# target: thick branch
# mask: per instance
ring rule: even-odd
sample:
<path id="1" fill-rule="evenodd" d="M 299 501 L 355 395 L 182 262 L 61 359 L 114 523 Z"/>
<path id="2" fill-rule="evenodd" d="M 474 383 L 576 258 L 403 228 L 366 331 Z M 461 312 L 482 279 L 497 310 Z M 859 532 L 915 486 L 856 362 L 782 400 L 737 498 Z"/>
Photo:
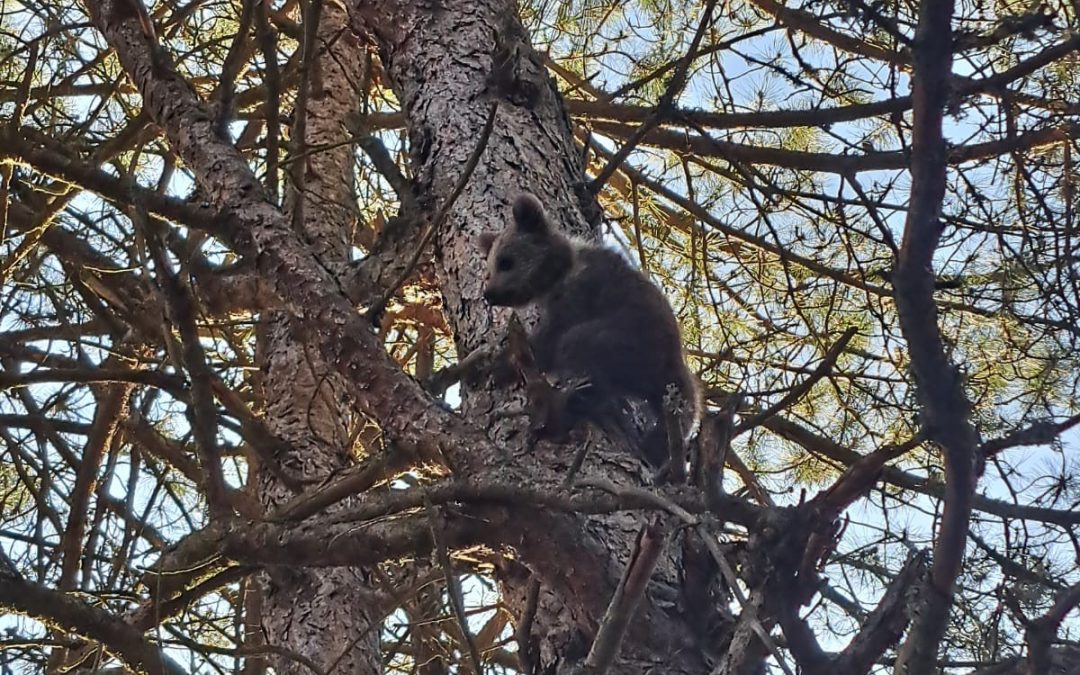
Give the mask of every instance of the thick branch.
<path id="1" fill-rule="evenodd" d="M 110 652 L 136 672 L 144 672 L 153 675 L 182 675 L 186 672 L 156 645 L 148 641 L 140 632 L 110 613 L 82 602 L 69 595 L 46 588 L 0 572 L 0 608 L 37 619 L 49 624 L 99 642 Z"/>
<path id="2" fill-rule="evenodd" d="M 647 520 L 642 524 L 626 567 L 598 629 L 596 636 L 585 661 L 585 671 L 593 675 L 603 675 L 609 671 L 616 660 L 628 627 L 643 596 L 658 560 L 668 540 L 668 533 L 662 520 L 651 522 Z"/>
<path id="3" fill-rule="evenodd" d="M 870 671 L 887 649 L 896 644 L 914 614 L 913 598 L 916 590 L 925 584 L 927 574 L 928 556 L 920 552 L 912 556 L 887 588 L 880 602 L 865 620 L 857 634 L 837 657 L 834 672 L 843 673 L 866 673 Z"/>
<path id="4" fill-rule="evenodd" d="M 945 504 L 934 552 L 934 561 L 930 580 L 908 636 L 897 657 L 896 669 L 899 674 L 919 674 L 932 671 L 936 666 L 938 649 L 952 604 L 955 580 L 961 568 L 978 471 L 976 467 L 978 440 L 969 420 L 970 408 L 959 373 L 946 354 L 934 297 L 934 256 L 942 232 L 941 211 L 946 188 L 947 147 L 943 134 L 943 115 L 949 97 L 948 84 L 952 63 L 952 32 L 953 0 L 922 0 L 915 39 L 913 85 L 912 183 L 910 205 L 894 279 L 895 295 L 901 330 L 907 343 L 921 408 L 923 431 L 942 448 L 946 474 Z"/>
<path id="5" fill-rule="evenodd" d="M 220 565 L 219 552 L 237 561 L 258 564 L 303 564 L 321 566 L 339 564 L 362 565 L 377 563 L 405 553 L 423 553 L 431 550 L 430 525 L 420 510 L 429 505 L 473 506 L 480 511 L 447 522 L 463 522 L 455 531 L 454 547 L 479 543 L 522 545 L 522 523 L 535 522 L 537 513 L 596 514 L 635 510 L 663 511 L 685 520 L 714 510 L 726 520 L 749 527 L 757 521 L 763 510 L 740 498 L 726 495 L 713 497 L 708 503 L 699 491 L 683 486 L 667 486 L 653 490 L 635 489 L 612 490 L 601 486 L 579 486 L 569 493 L 557 485 L 537 485 L 534 477 L 508 476 L 506 480 L 448 481 L 431 487 L 360 495 L 348 509 L 296 523 L 253 522 L 219 523 L 188 536 L 157 563 L 153 572 L 171 586 L 204 567 Z M 547 541 L 525 543 L 526 546 L 547 545 Z M 446 509 L 448 517 L 459 509 Z"/>

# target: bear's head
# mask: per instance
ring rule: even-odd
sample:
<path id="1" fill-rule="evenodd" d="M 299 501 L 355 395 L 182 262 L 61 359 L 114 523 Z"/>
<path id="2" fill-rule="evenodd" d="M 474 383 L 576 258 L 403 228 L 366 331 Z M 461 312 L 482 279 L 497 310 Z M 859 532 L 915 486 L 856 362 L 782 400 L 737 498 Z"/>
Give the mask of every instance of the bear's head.
<path id="1" fill-rule="evenodd" d="M 569 240 L 552 227 L 538 198 L 526 192 L 515 200 L 512 211 L 514 221 L 500 234 L 488 232 L 479 235 L 478 243 L 487 260 L 487 278 L 483 297 L 492 305 L 517 307 L 526 305 L 537 300 L 551 290 L 571 269 L 573 262 L 573 249 Z"/>

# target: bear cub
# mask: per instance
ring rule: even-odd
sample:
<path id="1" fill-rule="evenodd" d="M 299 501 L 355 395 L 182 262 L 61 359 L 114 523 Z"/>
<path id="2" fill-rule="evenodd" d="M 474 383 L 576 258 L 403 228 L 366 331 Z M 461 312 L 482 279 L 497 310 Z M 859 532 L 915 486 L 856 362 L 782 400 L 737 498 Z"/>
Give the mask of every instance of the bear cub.
<path id="1" fill-rule="evenodd" d="M 606 429 L 631 400 L 643 401 L 656 421 L 640 442 L 640 451 L 653 467 L 664 468 L 669 461 L 668 410 L 674 411 L 684 442 L 695 432 L 701 412 L 701 395 L 696 380 L 685 365 L 679 327 L 670 305 L 660 290 L 618 253 L 607 248 L 568 238 L 554 229 L 536 196 L 525 192 L 513 204 L 513 221 L 501 234 L 482 233 L 478 242 L 487 259 L 487 279 L 483 297 L 492 305 L 515 307 L 538 304 L 541 318 L 528 339 L 539 370 L 561 382 L 584 382 L 588 385 L 575 390 L 567 405 L 569 413 Z"/>

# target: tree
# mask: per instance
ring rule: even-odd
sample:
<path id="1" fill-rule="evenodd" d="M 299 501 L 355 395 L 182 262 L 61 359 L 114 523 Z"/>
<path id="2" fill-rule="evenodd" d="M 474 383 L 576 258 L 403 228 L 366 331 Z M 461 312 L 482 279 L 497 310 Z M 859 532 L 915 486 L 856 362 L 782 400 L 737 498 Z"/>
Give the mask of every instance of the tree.
<path id="1" fill-rule="evenodd" d="M 190 3 L 146 8 L 137 0 L 91 0 L 85 10 L 31 2 L 4 12 L 0 188 L 4 292 L 0 347 L 3 437 L 0 605 L 13 614 L 0 658 L 16 672 L 123 669 L 150 672 L 615 672 L 1068 673 L 1080 668 L 1073 611 L 1080 602 L 1076 557 L 1076 446 L 1080 263 L 1076 253 L 1077 7 L 888 3 L 560 3 L 518 7 L 505 0 Z M 526 429 L 537 402 L 493 365 L 511 340 L 507 313 L 482 301 L 483 269 L 473 238 L 506 222 L 511 201 L 524 189 L 538 194 L 563 230 L 620 247 L 669 294 L 709 404 L 686 482 L 659 483 L 620 439 L 581 429 L 569 444 L 533 443 Z M 568 475 L 580 448 L 588 451 L 579 474 Z"/>

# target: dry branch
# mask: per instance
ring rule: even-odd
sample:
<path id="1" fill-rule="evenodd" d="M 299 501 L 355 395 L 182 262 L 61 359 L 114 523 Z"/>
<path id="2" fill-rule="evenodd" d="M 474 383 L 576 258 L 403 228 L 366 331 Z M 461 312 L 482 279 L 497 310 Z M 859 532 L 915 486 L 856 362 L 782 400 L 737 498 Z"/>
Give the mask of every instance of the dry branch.
<path id="1" fill-rule="evenodd" d="M 642 523 L 622 576 L 608 606 L 584 663 L 584 671 L 593 675 L 604 675 L 612 668 L 618 656 L 620 646 L 648 584 L 659 558 L 667 543 L 668 534 L 661 520 Z"/>

